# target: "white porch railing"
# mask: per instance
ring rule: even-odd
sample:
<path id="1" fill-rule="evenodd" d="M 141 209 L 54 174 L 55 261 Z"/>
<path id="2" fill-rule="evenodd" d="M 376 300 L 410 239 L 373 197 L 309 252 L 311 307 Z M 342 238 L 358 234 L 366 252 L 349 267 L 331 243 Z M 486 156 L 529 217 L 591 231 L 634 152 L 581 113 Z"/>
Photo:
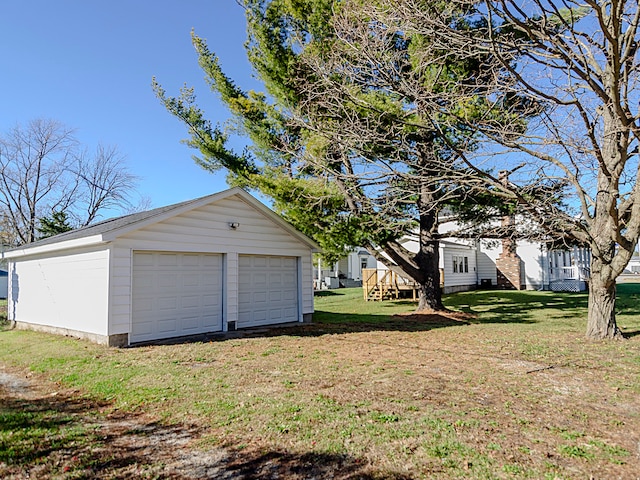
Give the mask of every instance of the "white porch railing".
<path id="1" fill-rule="evenodd" d="M 589 279 L 589 269 L 585 267 L 573 266 L 567 267 L 555 267 L 551 269 L 550 276 L 550 281 L 557 281 L 574 280 L 585 281 Z"/>

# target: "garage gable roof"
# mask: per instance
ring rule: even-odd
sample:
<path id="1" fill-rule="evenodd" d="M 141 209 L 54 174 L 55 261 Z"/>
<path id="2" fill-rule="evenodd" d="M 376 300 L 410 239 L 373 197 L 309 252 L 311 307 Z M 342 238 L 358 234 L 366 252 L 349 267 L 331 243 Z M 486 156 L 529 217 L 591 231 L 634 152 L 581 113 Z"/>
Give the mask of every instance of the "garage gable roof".
<path id="1" fill-rule="evenodd" d="M 221 192 L 191 200 L 146 211 L 127 215 L 106 220 L 84 227 L 43 239 L 3 253 L 6 258 L 13 258 L 33 254 L 91 245 L 112 241 L 120 236 L 144 227 L 221 200 L 236 195 L 300 241 L 315 251 L 321 250 L 318 244 L 296 229 L 274 212 L 252 196 L 240 188 L 235 187 Z"/>

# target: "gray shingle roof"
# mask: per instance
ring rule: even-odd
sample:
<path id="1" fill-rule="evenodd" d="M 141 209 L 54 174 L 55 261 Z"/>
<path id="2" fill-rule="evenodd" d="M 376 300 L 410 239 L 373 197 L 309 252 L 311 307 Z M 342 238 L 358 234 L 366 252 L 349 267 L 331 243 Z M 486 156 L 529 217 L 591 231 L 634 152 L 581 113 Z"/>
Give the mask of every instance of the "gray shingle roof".
<path id="1" fill-rule="evenodd" d="M 135 213 L 109 219 L 84 227 L 76 229 L 21 246 L 8 251 L 19 250 L 53 244 L 60 242 L 104 234 L 163 214 L 175 209 L 181 208 L 190 204 L 198 202 L 208 197 L 214 197 L 216 194 L 187 201 L 142 212 Z"/>

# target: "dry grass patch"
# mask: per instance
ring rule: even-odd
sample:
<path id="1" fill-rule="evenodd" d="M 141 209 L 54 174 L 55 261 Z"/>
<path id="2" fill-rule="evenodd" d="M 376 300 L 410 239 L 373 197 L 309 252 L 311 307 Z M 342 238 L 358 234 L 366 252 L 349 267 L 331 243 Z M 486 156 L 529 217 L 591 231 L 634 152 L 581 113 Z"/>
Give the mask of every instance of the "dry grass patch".
<path id="1" fill-rule="evenodd" d="M 383 479 L 438 478 L 634 478 L 640 470 L 638 443 L 640 439 L 640 336 L 621 342 L 587 342 L 583 337 L 586 296 L 544 292 L 475 292 L 447 297 L 447 305 L 461 313 L 442 315 L 406 314 L 412 307 L 405 302 L 377 303 L 361 301 L 359 290 L 342 290 L 316 299 L 316 324 L 264 331 L 258 335 L 196 343 L 117 350 L 31 332 L 0 332 L 0 361 L 15 368 L 26 369 L 109 404 L 104 415 L 142 415 L 159 425 L 190 425 L 194 433 L 187 447 L 202 452 L 226 452 L 208 467 L 223 467 L 231 478 L 251 478 L 250 472 L 260 472 L 260 478 L 376 478 Z M 637 298 L 640 288 L 621 291 L 620 324 L 631 334 L 640 331 Z"/>

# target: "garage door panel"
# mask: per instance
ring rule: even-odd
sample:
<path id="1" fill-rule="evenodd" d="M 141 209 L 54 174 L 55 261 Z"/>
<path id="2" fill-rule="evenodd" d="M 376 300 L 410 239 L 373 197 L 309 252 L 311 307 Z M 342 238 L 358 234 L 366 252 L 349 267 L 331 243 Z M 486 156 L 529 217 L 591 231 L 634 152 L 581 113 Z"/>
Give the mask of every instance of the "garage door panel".
<path id="1" fill-rule="evenodd" d="M 134 267 L 150 266 L 153 265 L 154 259 L 153 254 L 137 253 L 134 257 L 133 262 Z"/>
<path id="2" fill-rule="evenodd" d="M 284 258 L 283 259 L 283 267 L 289 269 L 297 269 L 297 259 L 293 257 L 286 257 Z"/>
<path id="3" fill-rule="evenodd" d="M 153 304 L 151 300 L 152 299 L 144 298 L 140 298 L 133 306 L 133 311 L 134 313 L 141 312 L 151 312 L 153 309 Z"/>
<path id="4" fill-rule="evenodd" d="M 297 308 L 289 308 L 284 310 L 283 315 L 287 318 L 293 318 L 297 317 Z"/>
<path id="5" fill-rule="evenodd" d="M 206 287 L 215 286 L 219 286 L 220 284 L 220 279 L 218 275 L 215 275 L 206 273 L 201 276 L 202 281 L 202 285 Z"/>
<path id="6" fill-rule="evenodd" d="M 161 334 L 170 334 L 171 336 L 175 336 L 177 331 L 177 324 L 176 320 L 172 319 L 165 319 L 157 321 L 157 332 Z"/>
<path id="7" fill-rule="evenodd" d="M 212 307 L 218 307 L 220 306 L 222 301 L 220 295 L 205 295 L 202 299 L 202 306 L 208 308 L 208 310 L 212 310 L 211 306 Z"/>
<path id="8" fill-rule="evenodd" d="M 201 302 L 201 298 L 198 296 L 185 296 L 181 297 L 181 307 L 184 308 L 200 308 Z"/>
<path id="9" fill-rule="evenodd" d="M 282 292 L 278 291 L 270 291 L 269 294 L 269 301 L 272 302 L 279 302 L 283 301 L 283 296 Z"/>
<path id="10" fill-rule="evenodd" d="M 183 287 L 194 288 L 198 289 L 201 288 L 202 276 L 197 273 L 185 273 L 182 277 L 182 281 L 181 283 Z"/>
<path id="11" fill-rule="evenodd" d="M 206 256 L 203 260 L 202 265 L 206 267 L 220 267 L 222 263 L 221 262 L 221 257 L 222 256 L 219 255 L 215 256 Z"/>
<path id="12" fill-rule="evenodd" d="M 253 267 L 258 267 L 258 268 L 267 266 L 268 262 L 268 257 L 260 256 L 254 256 L 252 259 Z"/>
<path id="13" fill-rule="evenodd" d="M 170 310 L 175 311 L 178 306 L 177 298 L 175 297 L 163 297 L 158 299 L 158 309 L 161 313 L 164 310 Z"/>
<path id="14" fill-rule="evenodd" d="M 189 254 L 185 254 L 182 256 L 182 260 L 181 264 L 186 267 L 192 266 L 193 267 L 197 267 L 200 265 L 201 261 L 200 257 L 197 255 Z"/>
<path id="15" fill-rule="evenodd" d="M 253 311 L 253 315 L 252 317 L 253 321 L 257 324 L 259 324 L 264 321 L 269 320 L 268 311 L 266 310 L 262 310 L 256 309 Z"/>
<path id="16" fill-rule="evenodd" d="M 182 326 L 183 330 L 187 331 L 196 330 L 199 328 L 200 324 L 200 316 L 198 315 L 196 316 L 192 316 L 190 317 L 188 316 L 181 319 Z"/>
<path id="17" fill-rule="evenodd" d="M 152 323 L 150 322 L 140 322 L 136 324 L 135 323 L 132 333 L 132 335 L 148 335 L 152 333 L 153 329 Z"/>
<path id="18" fill-rule="evenodd" d="M 174 267 L 178 265 L 178 254 L 168 253 L 166 254 L 159 254 L 157 257 L 157 262 L 156 264 L 160 266 L 170 266 Z"/>
<path id="19" fill-rule="evenodd" d="M 208 330 L 206 331 L 213 331 L 216 329 L 220 330 L 220 320 L 218 316 L 216 315 L 209 315 L 211 316 L 206 316 L 202 317 L 203 322 L 203 326 L 205 326 Z"/>
<path id="20" fill-rule="evenodd" d="M 151 252 L 133 252 L 133 312 L 131 342 L 136 342 L 222 330 L 222 255 L 214 254 Z"/>
<path id="21" fill-rule="evenodd" d="M 244 328 L 254 326 L 298 321 L 298 300 L 297 259 L 293 257 L 239 255 L 239 259 L 238 328 Z"/>
<path id="22" fill-rule="evenodd" d="M 136 288 L 152 288 L 155 282 L 154 281 L 154 277 L 150 276 L 138 276 L 133 278 L 133 286 Z"/>

